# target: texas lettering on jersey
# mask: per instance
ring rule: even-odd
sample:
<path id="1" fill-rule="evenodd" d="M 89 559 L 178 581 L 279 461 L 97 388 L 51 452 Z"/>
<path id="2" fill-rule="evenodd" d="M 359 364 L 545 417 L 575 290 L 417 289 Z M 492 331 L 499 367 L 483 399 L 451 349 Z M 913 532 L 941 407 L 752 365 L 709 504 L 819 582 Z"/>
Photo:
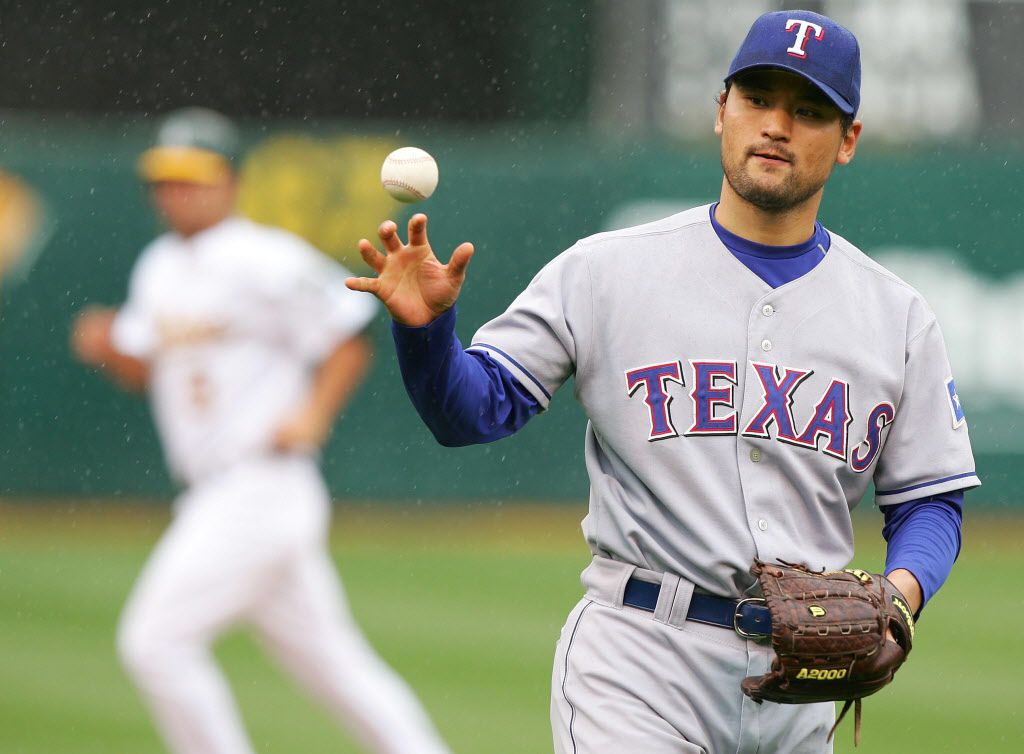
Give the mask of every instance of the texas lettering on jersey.
<path id="1" fill-rule="evenodd" d="M 774 440 L 828 455 L 850 465 L 858 473 L 866 471 L 881 448 L 883 432 L 895 419 L 895 407 L 887 402 L 878 403 L 869 413 L 861 442 L 850 451 L 850 428 L 854 420 L 850 407 L 850 388 L 848 382 L 833 378 L 815 405 L 812 415 L 804 423 L 799 423 L 793 413 L 795 395 L 802 384 L 812 375 L 813 371 L 750 361 L 753 377 L 758 380 L 762 393 L 760 407 L 742 428 L 735 406 L 735 390 L 738 385 L 737 362 L 722 360 L 689 360 L 693 389 L 689 391 L 693 421 L 683 436 L 738 435 Z M 630 369 L 625 372 L 627 392 L 630 397 L 642 394 L 650 425 L 648 441 L 656 441 L 680 436 L 670 411 L 673 398 L 669 391 L 669 383 L 687 386 L 681 361 L 671 361 Z"/>

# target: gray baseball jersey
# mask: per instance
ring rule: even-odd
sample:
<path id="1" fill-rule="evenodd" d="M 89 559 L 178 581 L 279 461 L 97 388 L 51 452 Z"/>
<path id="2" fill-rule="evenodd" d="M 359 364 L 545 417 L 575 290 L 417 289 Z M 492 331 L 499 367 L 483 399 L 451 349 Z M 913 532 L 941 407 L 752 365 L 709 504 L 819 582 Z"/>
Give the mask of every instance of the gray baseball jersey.
<path id="1" fill-rule="evenodd" d="M 478 330 L 469 349 L 485 351 L 508 368 L 544 407 L 570 375 L 589 419 L 584 449 L 591 483 L 590 508 L 582 527 L 592 552 L 653 570 L 675 573 L 713 593 L 739 596 L 755 583 L 748 570 L 754 557 L 807 563 L 814 568 L 843 568 L 854 554 L 850 512 L 874 480 L 878 505 L 894 504 L 980 484 L 939 327 L 931 310 L 915 290 L 834 233 L 828 254 L 811 272 L 774 290 L 735 258 L 717 238 L 706 205 L 654 223 L 586 238 L 550 262 L 504 313 Z"/>

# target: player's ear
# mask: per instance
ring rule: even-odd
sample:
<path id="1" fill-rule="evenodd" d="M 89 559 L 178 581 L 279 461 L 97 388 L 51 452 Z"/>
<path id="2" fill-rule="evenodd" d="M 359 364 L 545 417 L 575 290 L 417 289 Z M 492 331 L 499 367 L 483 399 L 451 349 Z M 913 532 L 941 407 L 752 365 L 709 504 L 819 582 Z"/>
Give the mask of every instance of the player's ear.
<path id="1" fill-rule="evenodd" d="M 862 122 L 859 120 L 854 120 L 843 136 L 836 159 L 836 163 L 840 165 L 846 165 L 853 159 L 858 141 L 862 131 Z"/>
<path id="2" fill-rule="evenodd" d="M 720 136 L 722 133 L 723 118 L 724 110 L 728 95 L 728 89 L 722 89 L 719 93 L 717 100 L 718 104 L 714 129 L 715 134 Z"/>

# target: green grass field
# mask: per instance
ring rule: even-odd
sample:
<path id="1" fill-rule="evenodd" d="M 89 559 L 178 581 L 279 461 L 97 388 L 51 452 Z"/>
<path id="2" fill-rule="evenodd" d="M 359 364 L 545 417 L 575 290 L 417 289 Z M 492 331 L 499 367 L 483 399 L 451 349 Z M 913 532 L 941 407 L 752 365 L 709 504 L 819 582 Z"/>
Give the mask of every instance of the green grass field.
<path id="1" fill-rule="evenodd" d="M 436 509 L 347 505 L 337 510 L 333 549 L 355 613 L 376 648 L 415 688 L 456 752 L 482 754 L 551 752 L 548 703 L 551 656 L 564 616 L 579 597 L 578 573 L 589 559 L 577 526 L 583 511 L 575 507 L 503 506 L 449 506 Z M 96 754 L 162 752 L 141 705 L 116 662 L 112 640 L 118 610 L 147 553 L 167 520 L 164 507 L 81 505 L 0 505 L 0 753 L 5 754 Z M 1024 517 L 979 515 L 968 517 L 964 551 L 948 585 L 925 614 L 911 660 L 894 685 L 865 701 L 862 753 L 1024 752 L 1024 714 L 1021 710 L 1019 628 L 1024 622 L 1024 595 L 1016 576 L 1024 570 Z M 357 752 L 328 716 L 302 696 L 263 656 L 246 636 L 228 636 L 217 648 L 260 752 Z M 858 565 L 878 568 L 881 558 L 878 514 L 860 516 Z M 839 730 L 837 752 L 853 752 L 851 720 Z"/>

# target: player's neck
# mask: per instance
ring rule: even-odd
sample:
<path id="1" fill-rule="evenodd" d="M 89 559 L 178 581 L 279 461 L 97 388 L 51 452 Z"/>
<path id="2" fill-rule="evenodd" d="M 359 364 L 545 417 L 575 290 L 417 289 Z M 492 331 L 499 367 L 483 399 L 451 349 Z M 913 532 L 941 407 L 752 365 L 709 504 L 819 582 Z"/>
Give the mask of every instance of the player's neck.
<path id="1" fill-rule="evenodd" d="M 736 194 L 727 181 L 723 180 L 721 199 L 715 211 L 715 219 L 726 230 L 749 241 L 772 246 L 793 246 L 808 240 L 814 233 L 814 227 L 822 195 L 821 191 L 800 205 L 783 211 L 767 211 L 753 205 Z"/>
<path id="2" fill-rule="evenodd" d="M 173 227 L 174 232 L 183 238 L 189 239 L 219 225 L 231 216 L 234 212 L 227 212 L 227 213 L 209 217 L 200 222 L 177 226 Z"/>

